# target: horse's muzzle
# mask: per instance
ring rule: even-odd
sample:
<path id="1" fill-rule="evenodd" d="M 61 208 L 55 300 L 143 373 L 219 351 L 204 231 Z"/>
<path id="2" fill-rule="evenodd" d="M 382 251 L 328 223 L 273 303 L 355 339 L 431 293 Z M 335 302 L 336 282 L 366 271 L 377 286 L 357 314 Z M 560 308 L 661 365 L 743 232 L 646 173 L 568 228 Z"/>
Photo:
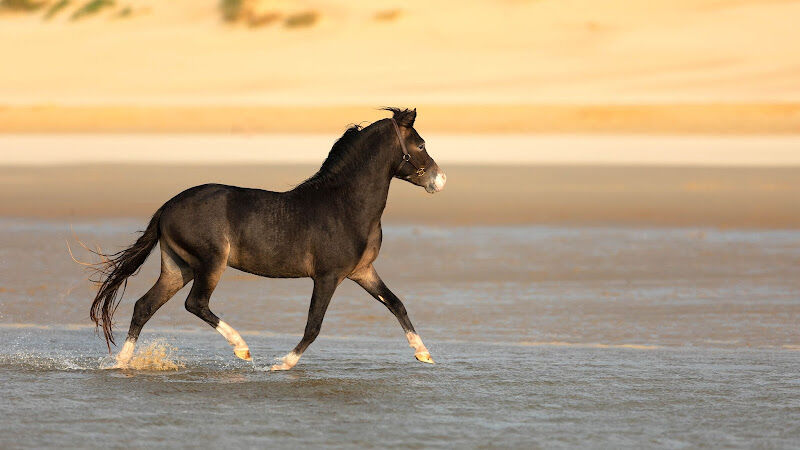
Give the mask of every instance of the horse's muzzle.
<path id="1" fill-rule="evenodd" d="M 444 188 L 446 181 L 446 176 L 444 172 L 438 169 L 438 166 L 435 174 L 425 186 L 426 191 L 429 193 L 435 193 L 440 191 Z"/>

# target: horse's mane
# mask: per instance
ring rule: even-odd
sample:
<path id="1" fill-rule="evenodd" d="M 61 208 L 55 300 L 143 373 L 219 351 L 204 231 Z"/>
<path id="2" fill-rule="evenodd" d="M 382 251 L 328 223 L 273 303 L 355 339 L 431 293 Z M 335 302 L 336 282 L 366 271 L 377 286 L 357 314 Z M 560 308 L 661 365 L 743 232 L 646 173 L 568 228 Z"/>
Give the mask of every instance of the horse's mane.
<path id="1" fill-rule="evenodd" d="M 341 137 L 335 142 L 326 158 L 317 172 L 303 182 L 300 186 L 316 186 L 326 181 L 343 172 L 355 162 L 355 158 L 353 154 L 356 153 L 356 143 L 361 137 L 363 128 L 359 125 L 355 124 L 347 128 Z"/>
<path id="2" fill-rule="evenodd" d="M 343 134 L 333 145 L 328 155 L 317 172 L 297 187 L 316 187 L 325 182 L 333 180 L 340 174 L 356 168 L 360 161 L 359 155 L 361 155 L 359 144 L 364 136 L 379 121 L 364 127 L 355 123 L 348 127 Z M 381 109 L 391 111 L 394 118 L 400 126 L 412 127 L 416 116 L 415 110 L 386 107 Z"/>

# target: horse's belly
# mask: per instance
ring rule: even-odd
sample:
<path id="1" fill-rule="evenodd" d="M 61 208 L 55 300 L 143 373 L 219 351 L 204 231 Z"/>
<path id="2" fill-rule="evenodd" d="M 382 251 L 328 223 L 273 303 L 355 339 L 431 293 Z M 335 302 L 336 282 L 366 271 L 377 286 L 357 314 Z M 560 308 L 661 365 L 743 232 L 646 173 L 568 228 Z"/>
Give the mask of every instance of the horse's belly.
<path id="1" fill-rule="evenodd" d="M 244 249 L 241 251 L 235 251 L 232 247 L 228 262 L 228 266 L 246 272 L 266 277 L 275 278 L 294 278 L 307 277 L 311 275 L 310 270 L 309 258 L 295 251 L 288 250 L 282 251 L 266 251 L 260 252 L 249 249 Z"/>

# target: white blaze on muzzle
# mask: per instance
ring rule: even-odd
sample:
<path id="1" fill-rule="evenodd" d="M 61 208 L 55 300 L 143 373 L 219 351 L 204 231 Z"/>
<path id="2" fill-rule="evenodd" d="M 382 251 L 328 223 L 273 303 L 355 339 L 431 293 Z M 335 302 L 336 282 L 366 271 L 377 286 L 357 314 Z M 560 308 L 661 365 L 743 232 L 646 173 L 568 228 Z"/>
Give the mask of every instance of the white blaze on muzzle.
<path id="1" fill-rule="evenodd" d="M 437 192 L 442 190 L 444 188 L 446 181 L 446 175 L 442 172 L 438 172 L 434 180 L 434 187 Z"/>

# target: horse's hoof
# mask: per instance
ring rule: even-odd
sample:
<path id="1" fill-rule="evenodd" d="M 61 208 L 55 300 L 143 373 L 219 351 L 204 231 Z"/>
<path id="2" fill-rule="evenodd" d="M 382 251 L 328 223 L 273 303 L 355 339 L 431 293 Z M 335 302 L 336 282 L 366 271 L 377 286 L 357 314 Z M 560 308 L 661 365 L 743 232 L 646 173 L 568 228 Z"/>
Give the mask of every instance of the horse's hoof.
<path id="1" fill-rule="evenodd" d="M 252 361 L 252 358 L 248 348 L 243 348 L 245 349 L 234 349 L 234 352 L 235 356 L 243 360 L 248 361 Z"/>
<path id="2" fill-rule="evenodd" d="M 415 353 L 415 357 L 418 361 L 426 363 L 433 364 L 435 363 L 433 359 L 431 357 L 429 352 L 418 352 L 420 353 Z"/>
<path id="3" fill-rule="evenodd" d="M 284 362 L 285 363 L 277 364 L 271 366 L 270 371 L 283 371 L 291 369 L 294 366 L 291 366 Z"/>

